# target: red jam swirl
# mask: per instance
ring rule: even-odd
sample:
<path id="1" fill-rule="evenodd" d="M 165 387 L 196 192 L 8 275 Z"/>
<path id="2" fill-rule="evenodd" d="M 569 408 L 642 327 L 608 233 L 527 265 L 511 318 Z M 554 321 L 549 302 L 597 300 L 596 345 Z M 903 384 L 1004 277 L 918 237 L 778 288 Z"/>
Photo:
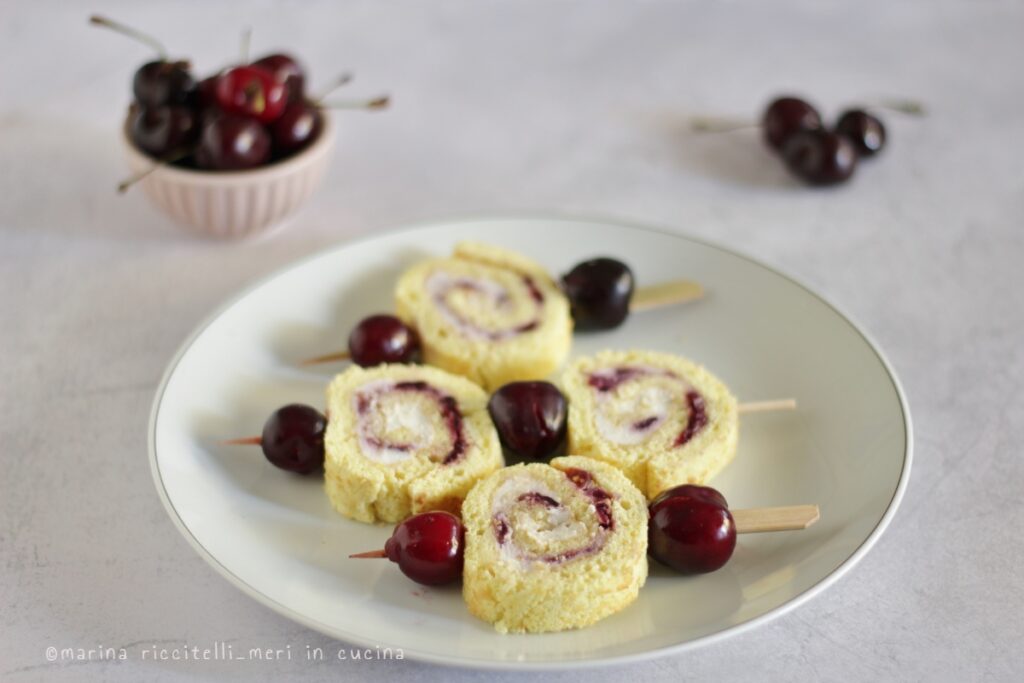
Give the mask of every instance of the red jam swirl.
<path id="1" fill-rule="evenodd" d="M 528 556 L 523 559 L 553 564 L 560 563 L 597 552 L 605 545 L 607 533 L 614 529 L 614 520 L 611 505 L 612 495 L 596 484 L 592 476 L 588 471 L 576 468 L 571 468 L 564 471 L 565 475 L 579 490 L 582 494 L 591 500 L 601 530 L 588 544 L 559 553 L 536 556 Z M 548 509 L 559 509 L 563 506 L 552 497 L 536 491 L 528 491 L 516 497 L 516 502 L 528 505 L 538 505 Z M 505 513 L 498 513 L 493 517 L 492 525 L 497 543 L 502 546 L 509 542 L 512 532 L 510 523 Z"/>
<path id="2" fill-rule="evenodd" d="M 394 391 L 423 393 L 435 401 L 450 436 L 452 445 L 440 462 L 444 465 L 449 465 L 457 461 L 465 454 L 467 447 L 462 414 L 455 398 L 440 391 L 426 382 L 419 380 L 397 382 L 388 388 L 378 389 L 372 392 L 357 394 L 356 409 L 359 416 L 364 417 L 372 404 L 374 396 Z M 365 442 L 374 448 L 408 452 L 414 448 L 414 444 L 388 442 L 375 435 L 364 435 Z"/>
<path id="3" fill-rule="evenodd" d="M 452 291 L 459 290 L 469 291 L 485 296 L 489 296 L 494 306 L 498 308 L 508 305 L 510 298 L 508 292 L 503 287 L 499 293 L 494 290 L 501 285 L 486 287 L 477 280 L 467 277 L 447 277 L 438 285 L 432 286 L 428 277 L 427 288 L 431 291 L 433 302 L 456 327 L 474 337 L 495 341 L 503 340 L 535 330 L 540 326 L 542 309 L 545 301 L 544 295 L 531 275 L 521 274 L 520 278 L 535 308 L 533 317 L 527 321 L 508 328 L 495 330 L 482 327 L 448 305 L 447 298 Z"/>
<path id="4" fill-rule="evenodd" d="M 621 385 L 629 381 L 647 376 L 658 375 L 671 378 L 685 384 L 684 380 L 673 372 L 639 367 L 619 367 L 592 373 L 587 377 L 587 383 L 599 393 L 606 394 L 613 391 Z M 673 447 L 678 447 L 687 443 L 707 425 L 709 420 L 705 401 L 702 395 L 691 387 L 686 390 L 685 399 L 688 410 L 688 416 L 686 425 L 673 442 Z M 636 431 L 646 431 L 662 420 L 662 416 L 654 415 L 633 422 L 632 429 Z"/>

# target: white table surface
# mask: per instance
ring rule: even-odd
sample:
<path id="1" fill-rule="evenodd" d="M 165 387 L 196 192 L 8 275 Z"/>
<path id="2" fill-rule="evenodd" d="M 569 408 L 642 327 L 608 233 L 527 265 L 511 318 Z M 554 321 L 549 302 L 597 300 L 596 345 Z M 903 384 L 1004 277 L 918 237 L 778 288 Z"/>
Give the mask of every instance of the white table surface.
<path id="1" fill-rule="evenodd" d="M 623 680 L 1010 680 L 1024 672 L 1024 581 L 1020 578 L 1024 423 L 1024 81 L 1024 5 L 1013 2 L 583 2 L 419 2 L 187 3 L 167 2 L 16 3 L 0 5 L 0 679 L 5 681 L 340 680 L 525 680 L 399 661 L 143 662 L 142 649 L 228 642 L 237 648 L 344 647 L 260 607 L 214 573 L 174 530 L 153 488 L 146 453 L 146 421 L 156 383 L 176 347 L 209 311 L 255 278 L 328 245 L 418 220 L 471 213 L 553 211 L 622 217 L 664 226 L 739 248 L 804 278 L 853 314 L 881 344 L 903 380 L 915 419 L 916 463 L 902 510 L 878 545 L 852 573 L 814 601 L 762 628 L 691 653 L 630 667 L 562 673 L 550 678 L 594 683 Z M 282 233 L 259 242 L 227 244 L 192 239 L 151 209 L 139 191 L 117 197 L 113 186 L 127 171 L 116 136 L 132 71 L 147 56 L 143 48 L 85 25 L 88 11 L 101 11 L 153 31 L 207 72 L 235 56 L 241 26 L 254 27 L 254 50 L 293 45 L 321 83 L 347 67 L 359 74 L 352 93 L 392 92 L 395 106 L 384 114 L 346 113 L 340 120 L 340 144 L 324 187 Z M 846 186 L 821 192 L 794 184 L 751 132 L 699 137 L 685 131 L 689 114 L 756 115 L 768 97 L 786 90 L 809 94 L 833 115 L 842 104 L 877 96 L 919 97 L 932 112 L 925 120 L 887 115 L 892 145 Z M 47 662 L 49 648 L 126 648 L 128 662 Z"/>

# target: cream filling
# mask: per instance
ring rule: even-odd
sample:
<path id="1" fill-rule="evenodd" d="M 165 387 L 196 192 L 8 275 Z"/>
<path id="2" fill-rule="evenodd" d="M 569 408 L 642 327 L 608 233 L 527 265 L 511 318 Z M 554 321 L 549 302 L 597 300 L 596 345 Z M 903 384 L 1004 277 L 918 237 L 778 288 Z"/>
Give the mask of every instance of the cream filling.
<path id="1" fill-rule="evenodd" d="M 425 280 L 425 290 L 434 303 L 443 319 L 463 336 L 472 339 L 479 339 L 493 341 L 508 338 L 522 333 L 517 329 L 488 329 L 466 320 L 464 316 L 452 308 L 447 299 L 449 293 L 462 287 L 469 288 L 487 300 L 489 306 L 497 310 L 508 309 L 512 304 L 511 294 L 505 286 L 493 280 L 468 276 L 455 276 L 443 270 L 437 270 L 430 274 Z"/>
<path id="2" fill-rule="evenodd" d="M 544 484 L 527 476 L 518 476 L 507 479 L 497 490 L 492 501 L 491 519 L 504 518 L 508 526 L 508 535 L 499 547 L 503 560 L 515 560 L 526 563 L 541 560 L 524 552 L 516 540 L 526 540 L 538 547 L 545 547 L 577 540 L 577 547 L 582 548 L 591 542 L 586 523 L 573 519 L 570 509 L 560 501 L 560 495 Z M 529 516 L 521 516 L 514 527 L 505 514 L 516 505 L 539 505 L 518 500 L 523 494 L 538 493 L 560 503 L 559 507 L 546 508 L 540 520 Z M 590 510 L 595 515 L 597 511 L 591 503 Z"/>
<path id="3" fill-rule="evenodd" d="M 614 400 L 614 397 L 599 394 L 594 418 L 597 429 L 603 438 L 613 443 L 624 445 L 632 445 L 644 442 L 661 426 L 676 399 L 672 392 L 661 386 L 645 387 L 641 392 L 627 400 Z M 635 427 L 639 415 L 643 420 L 654 419 L 642 428 Z"/>
<path id="4" fill-rule="evenodd" d="M 352 396 L 352 408 L 357 426 L 358 437 L 361 453 L 370 460 L 386 464 L 391 464 L 407 460 L 431 443 L 435 431 L 429 415 L 423 409 L 421 402 L 391 402 L 386 412 L 380 411 L 383 418 L 383 436 L 371 432 L 370 421 L 358 410 L 362 398 L 368 400 L 367 412 L 379 411 L 379 397 L 394 390 L 394 382 L 387 380 L 376 380 L 362 385 Z M 396 431 L 405 431 L 412 434 L 412 438 L 403 443 L 410 448 L 395 448 L 388 445 L 387 435 Z"/>

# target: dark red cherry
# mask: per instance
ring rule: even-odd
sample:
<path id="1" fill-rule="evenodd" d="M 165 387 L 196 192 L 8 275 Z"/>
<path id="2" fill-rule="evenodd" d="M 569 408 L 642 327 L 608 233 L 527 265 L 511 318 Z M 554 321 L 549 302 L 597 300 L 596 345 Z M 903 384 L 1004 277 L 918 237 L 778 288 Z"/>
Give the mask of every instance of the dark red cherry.
<path id="1" fill-rule="evenodd" d="M 304 404 L 289 404 L 275 411 L 266 421 L 261 437 L 261 447 L 267 460 L 279 468 L 300 474 L 308 474 L 319 471 L 324 462 L 324 447 L 323 442 L 327 421 L 324 415 L 314 408 Z"/>
<path id="2" fill-rule="evenodd" d="M 253 118 L 263 123 L 269 123 L 277 119 L 283 112 L 288 100 L 286 87 L 267 70 L 253 66 L 236 66 L 228 69 L 218 75 L 215 84 L 215 93 L 218 105 L 226 113 Z"/>
<path id="3" fill-rule="evenodd" d="M 194 91 L 194 103 L 197 109 L 203 111 L 220 107 L 219 106 L 216 93 L 217 75 L 214 75 L 198 82 Z"/>
<path id="4" fill-rule="evenodd" d="M 236 116 L 225 115 L 212 118 L 204 123 L 196 156 L 198 165 L 202 168 L 213 170 L 240 170 L 262 165 L 270 159 L 271 139 L 265 128 L 255 120 Z"/>
<path id="5" fill-rule="evenodd" d="M 136 101 L 145 107 L 155 107 L 171 104 L 184 104 L 190 96 L 195 84 L 194 80 L 189 71 L 189 63 L 185 61 L 175 61 L 159 60 L 146 63 L 135 72 L 133 79 L 133 91 Z"/>
<path id="6" fill-rule="evenodd" d="M 275 154 L 280 157 L 287 156 L 307 147 L 319 134 L 321 127 L 321 112 L 315 107 L 303 101 L 290 103 L 280 117 L 270 125 L 270 129 Z"/>
<path id="7" fill-rule="evenodd" d="M 458 580 L 462 575 L 464 548 L 464 529 L 458 517 L 446 512 L 424 512 L 410 517 L 396 526 L 391 537 L 385 543 L 384 556 L 399 565 L 399 569 L 411 580 L 424 585 L 441 585 Z"/>
<path id="8" fill-rule="evenodd" d="M 172 105 L 174 106 L 138 107 L 132 112 L 130 126 L 131 139 L 141 150 L 157 157 L 166 158 L 178 152 L 186 151 L 194 145 L 199 137 L 200 127 L 194 110 L 186 106 Z"/>
<path id="9" fill-rule="evenodd" d="M 711 487 L 691 484 L 683 484 L 661 492 L 655 499 L 652 504 L 668 498 L 679 497 L 691 497 L 724 508 L 728 508 L 728 504 L 724 496 L 717 490 Z"/>
<path id="10" fill-rule="evenodd" d="M 795 176 L 810 184 L 822 186 L 844 182 L 852 176 L 857 164 L 857 152 L 850 140 L 840 135 L 822 130 L 806 130 L 794 134 L 784 145 L 782 154 L 787 167 Z"/>
<path id="11" fill-rule="evenodd" d="M 543 381 L 524 381 L 506 384 L 496 391 L 489 400 L 488 410 L 497 430 L 503 446 L 515 455 L 535 460 L 548 460 L 565 440 L 566 431 L 567 401 L 559 389 L 553 384 Z"/>
<path id="12" fill-rule="evenodd" d="M 361 366 L 366 367 L 387 363 L 412 363 L 418 355 L 420 348 L 419 338 L 415 331 L 394 316 L 381 314 L 364 318 L 352 331 L 349 337 L 348 346 L 352 361 Z"/>
<path id="13" fill-rule="evenodd" d="M 712 572 L 722 567 L 730 558 L 735 548 L 736 532 L 734 521 L 721 494 L 707 486 L 683 485 L 663 492 L 649 505 L 649 552 L 654 558 L 681 573 L 692 574 Z"/>
<path id="14" fill-rule="evenodd" d="M 603 257 L 585 261 L 577 265 L 562 278 L 562 287 L 571 304 L 573 318 L 578 329 L 609 329 L 619 326 L 628 315 L 630 302 L 634 289 L 634 276 L 627 265 L 615 259 Z"/>
<path id="15" fill-rule="evenodd" d="M 886 131 L 884 126 L 878 118 L 865 111 L 857 109 L 844 111 L 838 120 L 835 129 L 837 134 L 850 140 L 860 156 L 865 157 L 873 156 L 883 149 L 886 138 Z"/>
<path id="16" fill-rule="evenodd" d="M 278 53 L 265 56 L 253 62 L 252 66 L 262 68 L 271 73 L 277 81 L 285 85 L 289 98 L 289 102 L 295 103 L 303 101 L 304 93 L 305 73 L 298 61 L 290 55 Z"/>
<path id="17" fill-rule="evenodd" d="M 793 97 L 781 97 L 772 101 L 762 115 L 762 125 L 764 138 L 767 144 L 774 149 L 781 150 L 785 143 L 791 136 L 800 131 L 821 129 L 822 125 L 821 117 L 816 109 L 809 103 L 799 98 Z"/>

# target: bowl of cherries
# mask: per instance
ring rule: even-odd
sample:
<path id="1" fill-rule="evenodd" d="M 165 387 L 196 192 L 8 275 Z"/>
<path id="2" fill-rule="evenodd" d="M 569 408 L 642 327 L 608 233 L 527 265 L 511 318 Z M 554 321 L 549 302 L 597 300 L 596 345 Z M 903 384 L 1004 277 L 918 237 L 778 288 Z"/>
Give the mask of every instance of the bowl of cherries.
<path id="1" fill-rule="evenodd" d="M 188 61 L 169 58 L 161 43 L 143 33 L 103 17 L 93 16 L 89 22 L 131 36 L 155 49 L 158 57 L 136 69 L 132 84 L 133 99 L 122 132 L 132 175 L 118 186 L 122 192 L 137 183 L 151 202 L 167 216 L 199 233 L 222 238 L 242 238 L 264 233 L 295 212 L 315 192 L 323 177 L 336 139 L 327 108 L 380 109 L 388 105 L 388 97 L 331 105 L 307 94 L 307 74 L 298 60 L 285 53 L 273 53 L 251 61 L 244 59 L 205 78 L 196 78 Z M 345 84 L 351 78 L 344 74 L 334 85 Z"/>

